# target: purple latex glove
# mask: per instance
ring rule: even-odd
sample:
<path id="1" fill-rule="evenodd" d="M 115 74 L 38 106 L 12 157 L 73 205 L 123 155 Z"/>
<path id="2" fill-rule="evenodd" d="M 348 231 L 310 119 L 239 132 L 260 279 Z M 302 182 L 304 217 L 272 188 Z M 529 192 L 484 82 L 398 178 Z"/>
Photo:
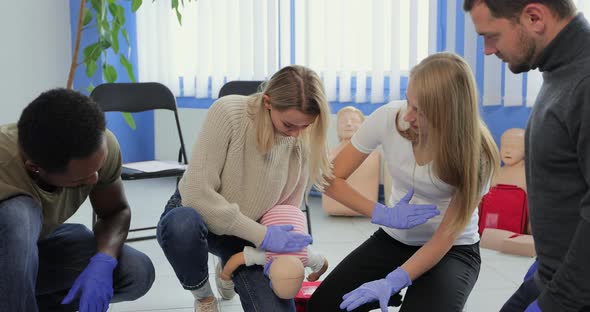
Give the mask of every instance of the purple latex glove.
<path id="1" fill-rule="evenodd" d="M 71 289 L 61 303 L 64 304 L 70 304 L 80 293 L 79 308 L 79 312 L 104 312 L 108 309 L 110 301 L 113 296 L 113 272 L 118 263 L 116 259 L 104 253 L 98 253 L 91 258 L 89 263 L 82 273 L 78 277 L 75 281 Z"/>
<path id="2" fill-rule="evenodd" d="M 525 311 L 526 312 L 542 312 L 542 311 L 539 306 L 537 300 L 534 301 L 534 302 L 529 305 Z"/>
<path id="3" fill-rule="evenodd" d="M 267 229 L 265 236 L 260 246 L 261 249 L 268 251 L 283 253 L 300 251 L 312 242 L 312 239 L 310 235 L 294 232 L 290 232 L 294 229 L 293 225 L 269 225 Z"/>
<path id="4" fill-rule="evenodd" d="M 381 225 L 392 228 L 401 229 L 408 229 L 424 223 L 429 219 L 440 214 L 435 205 L 410 204 L 409 203 L 413 196 L 414 192 L 414 188 L 411 188 L 405 196 L 392 208 L 390 208 L 382 204 L 377 202 L 374 207 L 372 214 L 372 223 Z"/>
<path id="5" fill-rule="evenodd" d="M 527 272 L 524 277 L 524 281 L 526 281 L 532 278 L 533 278 L 535 272 L 536 272 L 538 264 L 538 260 L 536 259 L 534 263 L 530 266 Z"/>
<path id="6" fill-rule="evenodd" d="M 408 274 L 403 268 L 399 267 L 390 273 L 383 279 L 373 281 L 362 284 L 361 286 L 343 296 L 343 301 L 340 305 L 340 309 L 344 310 L 351 311 L 367 303 L 379 300 L 380 307 L 383 312 L 388 312 L 388 304 L 390 297 L 404 288 L 411 285 L 412 283 Z"/>

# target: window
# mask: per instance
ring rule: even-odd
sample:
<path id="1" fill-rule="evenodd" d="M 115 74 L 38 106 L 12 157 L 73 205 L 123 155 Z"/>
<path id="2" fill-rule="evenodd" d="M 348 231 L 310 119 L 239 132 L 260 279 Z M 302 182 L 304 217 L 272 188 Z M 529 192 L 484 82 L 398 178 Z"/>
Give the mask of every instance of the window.
<path id="1" fill-rule="evenodd" d="M 437 0 L 201 0 L 184 4 L 183 25 L 179 26 L 174 13 L 165 1 L 146 2 L 137 13 L 138 69 L 140 81 L 159 81 L 170 87 L 177 96 L 202 98 L 215 97 L 224 82 L 232 80 L 257 80 L 266 79 L 280 68 L 289 64 L 301 64 L 312 68 L 322 76 L 330 101 L 365 103 L 382 103 L 390 99 L 400 99 L 401 76 L 407 76 L 407 70 L 430 53 L 437 50 Z"/>
<path id="2" fill-rule="evenodd" d="M 307 65 L 322 74 L 329 99 L 333 101 L 363 103 L 361 102 L 383 103 L 389 96 L 396 99 L 400 98 L 400 76 L 407 75 L 407 71 L 420 60 L 429 54 L 429 0 L 401 0 L 397 1 L 383 0 L 313 0 L 295 2 L 295 52 L 294 63 Z M 367 89 L 367 80 L 372 84 Z M 392 90 L 387 95 L 385 90 Z"/>

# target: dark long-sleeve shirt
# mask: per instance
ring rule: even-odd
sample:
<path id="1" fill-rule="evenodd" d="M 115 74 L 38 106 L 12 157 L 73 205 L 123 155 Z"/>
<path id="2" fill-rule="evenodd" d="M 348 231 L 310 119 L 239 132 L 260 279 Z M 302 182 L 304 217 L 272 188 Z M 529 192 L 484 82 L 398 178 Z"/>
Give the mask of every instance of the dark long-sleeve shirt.
<path id="1" fill-rule="evenodd" d="M 590 26 L 585 18 L 579 13 L 544 50 L 535 65 L 543 74 L 544 81 L 527 125 L 525 138 L 526 176 L 532 229 L 539 261 L 539 266 L 535 279 L 541 291 L 538 301 L 542 311 L 590 311 Z"/>

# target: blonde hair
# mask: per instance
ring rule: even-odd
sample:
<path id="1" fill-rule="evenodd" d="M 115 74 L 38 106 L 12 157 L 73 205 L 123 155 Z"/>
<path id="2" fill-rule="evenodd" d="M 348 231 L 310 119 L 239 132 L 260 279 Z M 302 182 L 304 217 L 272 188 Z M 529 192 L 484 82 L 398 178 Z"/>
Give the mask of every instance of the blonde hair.
<path id="1" fill-rule="evenodd" d="M 273 147 L 276 133 L 269 112 L 264 106 L 263 95 L 267 95 L 272 99 L 270 103 L 275 110 L 283 111 L 294 108 L 308 115 L 317 116 L 314 122 L 308 127 L 302 131 L 299 137 L 301 141 L 304 154 L 308 156 L 309 177 L 312 183 L 318 190 L 322 190 L 327 183 L 326 179 L 333 178 L 327 143 L 327 132 L 329 124 L 330 109 L 321 80 L 315 72 L 305 67 L 296 65 L 291 65 L 283 68 L 273 75 L 270 80 L 263 84 L 260 92 L 254 95 L 255 99 L 248 108 L 256 126 L 258 149 L 264 154 L 268 153 Z"/>
<path id="2" fill-rule="evenodd" d="M 446 183 L 456 187 L 456 203 L 458 207 L 458 214 L 449 227 L 452 233 L 461 232 L 470 219 L 481 198 L 482 193 L 494 174 L 498 171 L 500 160 L 497 146 L 492 136 L 479 114 L 477 86 L 469 65 L 458 55 L 446 52 L 434 54 L 426 58 L 411 70 L 410 81 L 415 92 L 421 116 L 426 119 L 427 137 L 424 143 L 419 136 L 411 134 L 409 130 L 400 130 L 403 136 L 419 144 L 427 144 L 434 152 L 433 173 Z"/>

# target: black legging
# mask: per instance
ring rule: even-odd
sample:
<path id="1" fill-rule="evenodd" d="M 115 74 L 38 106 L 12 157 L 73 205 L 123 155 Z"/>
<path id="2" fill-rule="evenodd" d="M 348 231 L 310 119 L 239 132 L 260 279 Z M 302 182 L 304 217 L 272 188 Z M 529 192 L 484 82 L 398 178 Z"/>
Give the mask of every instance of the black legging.
<path id="1" fill-rule="evenodd" d="M 409 259 L 420 247 L 406 245 L 394 239 L 380 228 L 370 238 L 357 248 L 342 261 L 334 269 L 325 279 L 309 300 L 307 311 L 312 312 L 340 311 L 339 306 L 342 301 L 342 296 L 366 282 L 384 278 L 389 273 Z M 407 289 L 400 312 L 417 311 L 462 311 L 466 301 L 478 278 L 480 267 L 479 243 L 470 245 L 453 246 L 437 265 L 414 281 L 412 285 Z M 368 311 L 379 308 L 378 301 L 371 304 L 365 304 L 354 311 Z M 400 294 L 395 294 L 390 301 L 390 305 L 399 306 Z"/>

